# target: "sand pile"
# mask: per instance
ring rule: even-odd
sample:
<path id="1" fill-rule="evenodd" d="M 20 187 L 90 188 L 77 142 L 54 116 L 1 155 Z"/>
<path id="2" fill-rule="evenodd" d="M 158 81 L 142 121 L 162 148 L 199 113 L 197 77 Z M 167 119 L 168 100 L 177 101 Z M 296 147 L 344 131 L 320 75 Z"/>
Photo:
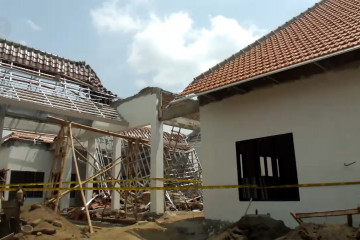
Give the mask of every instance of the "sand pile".
<path id="1" fill-rule="evenodd" d="M 21 234 L 17 234 L 15 239 L 46 239 L 79 239 L 82 237 L 84 237 L 85 231 L 71 223 L 67 220 L 59 215 L 55 215 L 53 210 L 41 204 L 34 204 L 30 205 L 25 205 L 21 207 L 20 219 L 23 221 L 23 225 L 32 225 L 33 229 L 32 233 L 27 235 Z"/>

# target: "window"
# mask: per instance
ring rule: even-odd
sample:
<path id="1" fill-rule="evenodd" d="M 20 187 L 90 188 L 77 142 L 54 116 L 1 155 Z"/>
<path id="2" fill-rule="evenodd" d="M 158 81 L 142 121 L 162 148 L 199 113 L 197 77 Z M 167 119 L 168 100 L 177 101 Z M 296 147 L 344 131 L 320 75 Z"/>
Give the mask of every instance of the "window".
<path id="1" fill-rule="evenodd" d="M 238 171 L 238 181 L 239 185 L 256 185 L 261 187 L 270 186 L 287 185 L 298 184 L 293 138 L 292 133 L 266 137 L 236 142 L 237 165 Z M 300 199 L 298 188 L 276 188 L 272 189 L 260 188 L 239 188 L 239 197 L 240 201 L 247 201 L 251 199 L 254 201 L 299 201 Z"/>
<path id="2" fill-rule="evenodd" d="M 40 183 L 44 182 L 44 172 L 40 172 L 22 171 L 11 171 L 10 184 L 29 183 Z M 22 186 L 26 192 L 26 197 L 29 198 L 42 198 L 43 196 L 43 191 L 26 191 L 26 188 L 41 188 L 44 186 L 40 185 L 35 185 L 33 186 Z M 9 199 L 14 199 L 17 192 L 13 191 L 12 190 L 9 194 Z"/>
<path id="3" fill-rule="evenodd" d="M 76 181 L 76 174 L 71 174 L 71 180 L 69 181 L 74 182 Z M 70 194 L 70 198 L 75 198 L 76 191 L 71 191 Z M 76 186 L 75 182 L 74 184 L 73 182 L 71 185 L 70 183 L 70 188 L 72 188 Z"/>

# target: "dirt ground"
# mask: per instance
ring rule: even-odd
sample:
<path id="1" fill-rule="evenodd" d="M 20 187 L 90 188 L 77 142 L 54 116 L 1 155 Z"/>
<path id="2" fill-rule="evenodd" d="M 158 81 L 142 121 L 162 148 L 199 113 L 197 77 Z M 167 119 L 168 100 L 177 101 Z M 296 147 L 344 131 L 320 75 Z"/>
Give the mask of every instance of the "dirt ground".
<path id="1" fill-rule="evenodd" d="M 34 230 L 46 228 L 49 229 L 56 229 L 56 234 L 50 235 L 43 234 L 39 236 L 35 235 L 27 235 L 23 237 L 26 239 L 31 239 L 44 240 L 51 239 L 49 240 L 55 239 L 53 240 L 60 239 L 81 239 L 82 235 L 81 229 L 64 218 L 58 215 L 55 216 L 52 210 L 42 205 L 41 207 L 30 211 L 30 205 L 25 205 L 21 207 L 21 213 L 20 215 L 22 219 L 26 220 L 28 224 L 36 220 L 40 219 L 39 223 L 34 228 Z M 53 222 L 55 220 L 60 222 L 62 226 L 55 226 L 49 222 Z"/>
<path id="2" fill-rule="evenodd" d="M 142 221 L 130 226 L 123 227 L 119 227 L 97 230 L 97 232 L 91 236 L 91 239 L 97 240 L 110 239 L 119 239 L 119 235 L 124 240 L 135 240 L 139 239 L 154 240 L 166 240 L 170 239 L 175 240 L 182 240 L 186 239 L 199 240 L 207 239 L 208 233 L 204 225 L 204 217 L 203 212 L 183 212 L 179 211 L 177 212 L 171 212 L 167 213 L 161 218 L 153 222 Z"/>
<path id="3" fill-rule="evenodd" d="M 174 212 L 167 212 L 160 218 L 153 221 L 141 221 L 133 225 L 116 227 L 114 224 L 109 224 L 110 227 L 94 227 L 95 234 L 89 235 L 87 232 L 87 227 L 82 226 L 78 226 L 70 222 L 65 218 L 58 215 L 55 216 L 52 210 L 42 205 L 41 207 L 30 211 L 30 205 L 24 205 L 21 209 L 21 218 L 25 220 L 29 224 L 36 220 L 39 222 L 34 228 L 34 230 L 46 228 L 49 229 L 56 229 L 56 234 L 52 235 L 43 234 L 38 236 L 36 235 L 26 235 L 19 238 L 28 240 L 33 239 L 39 240 L 82 239 L 96 239 L 100 240 L 107 239 L 118 239 L 121 235 L 121 239 L 128 240 L 142 239 L 151 240 L 173 239 L 176 240 L 192 239 L 197 240 L 207 239 L 208 235 L 208 231 L 204 223 L 204 217 L 203 212 L 180 211 Z M 62 226 L 55 226 L 51 224 L 54 220 L 59 221 Z"/>

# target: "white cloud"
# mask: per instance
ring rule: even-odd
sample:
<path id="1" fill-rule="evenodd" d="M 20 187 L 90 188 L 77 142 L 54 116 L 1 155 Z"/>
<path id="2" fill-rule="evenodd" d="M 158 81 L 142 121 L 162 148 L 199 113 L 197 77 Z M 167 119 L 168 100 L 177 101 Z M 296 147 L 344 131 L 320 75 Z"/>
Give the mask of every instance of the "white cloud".
<path id="1" fill-rule="evenodd" d="M 149 84 L 146 80 L 142 79 L 138 79 L 136 80 L 135 81 L 135 85 L 139 88 L 143 88 L 149 85 Z"/>
<path id="2" fill-rule="evenodd" d="M 19 43 L 23 45 L 27 45 L 27 42 L 24 40 L 20 40 Z"/>
<path id="3" fill-rule="evenodd" d="M 129 64 L 135 69 L 138 74 L 144 74 L 153 73 L 152 84 L 158 86 L 174 91 L 180 91 L 190 83 L 194 77 L 220 62 L 254 41 L 260 36 L 258 29 L 246 29 L 239 24 L 236 20 L 227 18 L 221 15 L 210 18 L 210 27 L 198 29 L 193 27 L 193 21 L 188 14 L 179 12 L 180 13 L 174 13 L 162 19 L 152 14 L 149 23 L 142 30 L 137 32 L 132 43 L 128 60 Z"/>
<path id="4" fill-rule="evenodd" d="M 134 5 L 141 4 L 141 2 L 137 1 L 133 2 L 133 4 L 129 4 L 122 7 L 118 6 L 118 0 L 111 0 L 103 3 L 102 7 L 95 9 L 91 10 L 90 13 L 92 17 L 93 24 L 97 29 L 98 31 L 121 32 L 126 33 L 137 30 L 141 28 L 141 20 L 138 18 L 131 15 Z"/>
<path id="5" fill-rule="evenodd" d="M 253 25 L 247 28 L 243 27 L 238 21 L 221 15 L 215 16 L 209 16 L 209 27 L 205 28 L 199 28 L 194 26 L 194 20 L 185 12 L 179 12 L 173 13 L 167 16 L 159 16 L 154 13 L 145 18 L 136 16 L 135 11 L 137 4 L 144 4 L 144 0 L 139 0 L 120 6 L 120 2 L 116 0 L 111 0 L 104 3 L 100 8 L 92 10 L 91 14 L 94 26 L 101 32 L 117 32 L 130 34 L 132 41 L 129 46 L 127 62 L 136 74 L 139 79 L 134 81 L 134 85 L 138 87 L 144 87 L 148 85 L 161 87 L 171 91 L 180 91 L 190 83 L 193 78 L 225 59 L 229 57 L 264 34 L 264 30 L 260 29 Z"/>
<path id="6" fill-rule="evenodd" d="M 41 31 L 42 29 L 41 27 L 32 21 L 33 20 L 28 19 L 26 22 L 28 26 L 29 26 L 31 30 L 36 31 Z"/>

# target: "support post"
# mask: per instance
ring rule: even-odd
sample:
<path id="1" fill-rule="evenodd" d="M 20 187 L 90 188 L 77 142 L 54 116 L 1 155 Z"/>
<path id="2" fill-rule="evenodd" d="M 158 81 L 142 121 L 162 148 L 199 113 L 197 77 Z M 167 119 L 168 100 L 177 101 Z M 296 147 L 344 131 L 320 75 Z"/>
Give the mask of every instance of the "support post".
<path id="1" fill-rule="evenodd" d="M 5 114 L 5 106 L 1 105 L 0 106 L 0 148 L 2 143 L 3 143 L 3 130 L 4 126 Z"/>
<path id="2" fill-rule="evenodd" d="M 71 181 L 72 165 L 72 156 L 71 151 L 67 151 L 65 163 L 62 180 L 63 182 L 67 182 Z M 68 209 L 70 206 L 70 194 L 69 194 L 62 198 L 59 198 L 59 207 L 60 211 L 66 209 Z M 70 184 L 62 184 L 62 187 L 65 188 L 69 188 L 70 186 Z M 69 148 L 69 146 L 66 147 Z M 60 196 L 60 193 L 59 194 Z"/>
<path id="3" fill-rule="evenodd" d="M 163 123 L 156 119 L 151 126 L 151 145 L 150 176 L 152 178 L 163 178 Z M 164 213 L 164 190 L 152 190 L 150 198 L 151 200 L 150 211 L 159 215 Z M 163 187 L 163 181 L 157 180 L 151 180 L 151 187 Z"/>
<path id="4" fill-rule="evenodd" d="M 2 149 L 3 137 L 4 133 L 3 132 L 5 116 L 5 107 L 4 105 L 0 105 L 0 150 L 4 150 L 6 149 Z M 4 158 L 6 159 L 1 159 L 2 163 L 0 163 L 0 168 L 8 169 L 8 158 Z M 9 191 L 5 191 L 4 194 L 4 199 L 7 200 L 8 200 L 9 195 Z M 8 177 L 6 179 L 6 184 L 10 184 L 10 177 L 8 173 Z M 1 197 L 0 195 L 0 199 L 1 201 Z"/>
<path id="5" fill-rule="evenodd" d="M 86 202 L 85 196 L 83 190 L 82 182 L 80 176 L 77 162 L 74 145 L 72 133 L 72 129 L 71 122 L 68 126 L 68 136 L 70 139 L 70 141 L 73 159 L 73 163 L 75 168 L 78 184 L 79 184 L 80 192 L 83 204 L 85 209 L 87 221 L 88 222 L 89 230 L 90 234 L 94 233 L 91 220 Z"/>
<path id="6" fill-rule="evenodd" d="M 95 161 L 92 156 L 95 156 L 96 158 L 96 146 L 95 137 L 93 134 L 89 134 L 91 135 L 88 138 L 88 147 L 87 160 L 89 163 L 90 164 L 86 164 L 86 179 L 94 175 L 94 169 L 93 165 L 95 164 Z M 85 196 L 87 201 L 88 201 L 92 198 L 93 190 L 85 190 Z M 93 187 L 93 183 L 91 182 L 89 182 L 85 184 L 85 187 L 91 188 Z"/>
<path id="7" fill-rule="evenodd" d="M 122 143 L 122 139 L 117 137 L 113 137 L 113 150 L 112 161 L 121 157 Z M 120 209 L 120 192 L 118 191 L 112 190 L 111 197 L 111 209 L 113 210 Z M 121 168 L 121 163 L 111 169 L 112 176 L 116 177 L 120 175 L 118 174 Z M 115 183 L 112 184 L 115 186 Z"/>

